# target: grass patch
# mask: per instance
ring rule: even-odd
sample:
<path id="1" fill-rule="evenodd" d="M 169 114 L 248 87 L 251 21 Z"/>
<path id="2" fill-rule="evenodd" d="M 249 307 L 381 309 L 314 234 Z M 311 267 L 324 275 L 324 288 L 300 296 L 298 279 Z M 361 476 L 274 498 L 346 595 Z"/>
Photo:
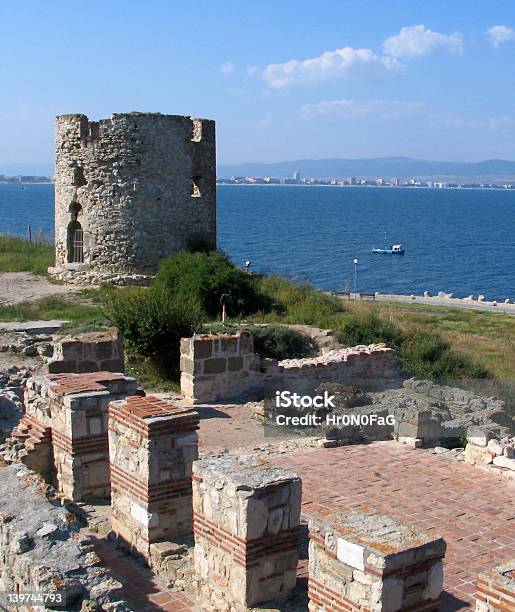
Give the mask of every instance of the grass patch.
<path id="1" fill-rule="evenodd" d="M 0 235 L 0 272 L 31 272 L 38 275 L 46 275 L 48 267 L 54 264 L 55 249 L 53 244 L 31 244 L 27 240 L 12 236 Z"/>
<path id="2" fill-rule="evenodd" d="M 0 321 L 54 320 L 52 319 L 70 320 L 71 324 L 67 327 L 69 332 L 74 331 L 81 327 L 87 326 L 89 332 L 109 324 L 109 320 L 105 317 L 102 307 L 96 305 L 78 302 L 76 297 L 71 297 L 50 296 L 34 302 L 25 302 L 18 304 L 6 306 L 0 306 Z"/>

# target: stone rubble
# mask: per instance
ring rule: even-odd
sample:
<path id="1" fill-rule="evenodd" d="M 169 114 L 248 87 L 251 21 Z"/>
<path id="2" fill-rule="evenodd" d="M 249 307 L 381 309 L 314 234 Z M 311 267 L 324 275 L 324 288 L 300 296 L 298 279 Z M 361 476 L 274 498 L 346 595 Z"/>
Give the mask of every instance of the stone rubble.
<path id="1" fill-rule="evenodd" d="M 79 525 L 75 517 L 65 509 L 48 501 L 43 493 L 45 486 L 36 474 L 18 464 L 0 468 L 3 490 L 12 494 L 0 496 L 0 592 L 29 591 L 59 593 L 65 598 L 67 611 L 74 609 L 105 610 L 120 612 L 129 612 L 129 608 L 122 596 L 122 584 L 112 578 L 108 569 L 102 565 L 90 542 L 79 534 Z M 33 607 L 19 606 L 20 612 L 29 612 Z"/>

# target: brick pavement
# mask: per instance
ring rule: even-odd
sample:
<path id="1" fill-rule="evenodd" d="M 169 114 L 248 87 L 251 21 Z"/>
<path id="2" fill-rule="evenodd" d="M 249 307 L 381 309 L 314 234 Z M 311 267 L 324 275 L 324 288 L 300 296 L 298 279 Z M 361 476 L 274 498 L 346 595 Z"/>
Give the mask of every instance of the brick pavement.
<path id="1" fill-rule="evenodd" d="M 360 509 L 380 510 L 389 513 L 414 526 L 444 537 L 448 546 L 445 560 L 443 610 L 447 612 L 469 609 L 474 599 L 475 581 L 479 573 L 515 556 L 515 483 L 446 457 L 415 449 L 393 442 L 378 442 L 373 444 L 311 450 L 278 458 L 272 462 L 297 472 L 303 480 L 303 511 L 306 515 L 317 514 L 326 515 L 336 508 L 342 512 Z"/>
<path id="2" fill-rule="evenodd" d="M 271 458 L 272 462 L 297 472 L 303 480 L 303 511 L 305 515 L 327 514 L 336 509 L 343 512 L 359 509 L 380 510 L 394 515 L 414 526 L 444 537 L 448 546 L 445 562 L 443 612 L 455 612 L 474 608 L 475 581 L 479 573 L 515 556 L 515 483 L 445 457 L 392 442 L 378 442 L 373 444 L 342 447 L 331 449 L 312 449 Z M 114 576 L 125 585 L 125 594 L 133 609 L 139 612 L 153 612 L 159 610 L 178 612 L 198 612 L 199 608 L 188 594 L 171 592 L 136 561 L 118 552 L 107 541 L 98 539 L 96 549 L 106 563 L 112 567 Z M 297 573 L 305 589 L 307 566 L 304 554 Z"/>

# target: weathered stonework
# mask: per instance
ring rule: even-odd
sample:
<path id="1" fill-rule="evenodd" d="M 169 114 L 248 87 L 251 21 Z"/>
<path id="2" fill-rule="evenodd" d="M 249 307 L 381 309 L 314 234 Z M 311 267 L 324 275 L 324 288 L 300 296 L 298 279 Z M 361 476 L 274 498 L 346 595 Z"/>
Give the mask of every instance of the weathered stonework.
<path id="1" fill-rule="evenodd" d="M 21 612 L 48 609 L 128 612 L 132 610 L 124 599 L 122 584 L 114 579 L 97 554 L 91 541 L 80 533 L 80 524 L 66 508 L 47 500 L 43 492 L 45 486 L 36 475 L 23 466 L 16 465 L 0 467 L 0 477 L 4 494 L 0 499 L 0 591 L 2 595 L 1 609 Z M 4 598 L 6 593 L 31 592 L 42 597 L 45 593 L 49 598 L 46 605 L 36 599 L 31 605 L 10 603 Z"/>
<path id="2" fill-rule="evenodd" d="M 225 457 L 195 461 L 193 469 L 193 498 L 195 545 L 194 556 L 200 596 L 205 609 L 221 612 L 246 610 L 261 603 L 286 599 L 296 582 L 301 498 L 301 482 L 297 475 L 275 467 L 268 463 L 247 457 Z"/>
<path id="3" fill-rule="evenodd" d="M 117 284 L 145 284 L 155 274 L 160 260 L 200 243 L 216 249 L 216 174 L 215 125 L 213 121 L 183 116 L 136 112 L 116 114 L 96 122 L 81 114 L 57 116 L 56 131 L 55 237 L 56 245 L 56 262 L 50 273 L 58 279 L 77 284 L 106 282 Z"/>
<path id="4" fill-rule="evenodd" d="M 189 408 L 180 408 L 156 396 L 132 397 L 112 403 L 109 407 L 109 443 L 111 494 L 111 525 L 114 532 L 132 549 L 148 557 L 151 544 L 192 534 L 192 464 L 198 455 L 198 414 Z"/>
<path id="5" fill-rule="evenodd" d="M 346 515 L 333 515 L 323 519 L 311 520 L 309 526 L 309 611 L 314 612 L 345 610 L 353 612 L 395 612 L 400 611 L 427 612 L 440 610 L 440 598 L 443 580 L 443 559 L 446 548 L 444 540 L 416 532 L 391 516 L 380 514 L 354 513 Z"/>
<path id="6" fill-rule="evenodd" d="M 476 612 L 510 612 L 515 610 L 515 558 L 479 575 L 477 581 L 476 604 Z"/>
<path id="7" fill-rule="evenodd" d="M 45 366 L 45 370 L 50 373 L 76 372 L 77 373 L 103 371 L 124 372 L 125 368 L 124 359 L 124 347 L 123 338 L 120 332 L 114 331 L 85 333 L 75 336 L 67 336 L 59 338 L 55 341 L 52 358 Z"/>
<path id="8" fill-rule="evenodd" d="M 110 490 L 107 423 L 108 402 L 137 393 L 138 382 L 133 378 L 109 372 L 95 372 L 86 374 L 55 374 L 34 376 L 27 381 L 25 391 L 25 412 L 7 444 L 17 450 L 11 459 L 21 461 L 39 473 L 67 498 L 76 501 L 89 498 L 108 498 Z"/>
<path id="9" fill-rule="evenodd" d="M 346 349 L 334 350 L 315 358 L 277 361 L 273 359 L 262 358 L 254 352 L 253 335 L 245 331 L 230 335 L 203 334 L 181 340 L 181 391 L 187 399 L 195 403 L 212 402 L 234 398 L 248 398 L 251 394 L 260 399 L 264 396 L 266 386 L 280 387 L 294 385 L 300 381 L 303 385 L 320 381 L 335 381 L 354 384 L 361 383 L 375 384 L 399 379 L 399 368 L 393 350 L 381 345 L 359 346 Z"/>

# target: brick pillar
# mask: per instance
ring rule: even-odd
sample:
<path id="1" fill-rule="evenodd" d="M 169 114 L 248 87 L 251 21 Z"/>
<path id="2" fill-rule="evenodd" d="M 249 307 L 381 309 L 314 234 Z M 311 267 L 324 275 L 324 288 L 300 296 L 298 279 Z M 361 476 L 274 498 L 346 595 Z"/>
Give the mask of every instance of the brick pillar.
<path id="1" fill-rule="evenodd" d="M 353 513 L 346 515 L 333 515 L 329 517 L 310 521 L 309 568 L 309 611 L 314 612 L 339 610 L 380 612 L 394 612 L 401 611 L 426 612 L 440 610 L 440 597 L 443 579 L 443 559 L 446 548 L 445 541 L 413 530 L 393 517 L 380 514 Z"/>
<path id="2" fill-rule="evenodd" d="M 286 599 L 296 582 L 301 496 L 301 481 L 297 475 L 275 467 L 266 462 L 253 460 L 248 457 L 235 458 L 226 456 L 194 462 L 193 470 L 193 496 L 195 547 L 195 567 L 201 600 L 218 610 L 238 610 L 265 602 Z"/>
<path id="3" fill-rule="evenodd" d="M 113 531 L 133 549 L 148 557 L 150 543 L 192 534 L 192 507 L 191 476 L 192 462 L 198 457 L 198 414 L 190 408 L 181 408 L 154 396 L 141 397 L 131 397 L 109 404 L 109 453 L 110 457 L 112 525 Z"/>
<path id="4" fill-rule="evenodd" d="M 515 611 L 515 558 L 479 575 L 477 582 L 476 605 L 476 612 L 504 612 Z"/>

